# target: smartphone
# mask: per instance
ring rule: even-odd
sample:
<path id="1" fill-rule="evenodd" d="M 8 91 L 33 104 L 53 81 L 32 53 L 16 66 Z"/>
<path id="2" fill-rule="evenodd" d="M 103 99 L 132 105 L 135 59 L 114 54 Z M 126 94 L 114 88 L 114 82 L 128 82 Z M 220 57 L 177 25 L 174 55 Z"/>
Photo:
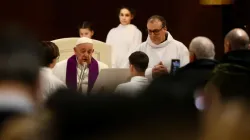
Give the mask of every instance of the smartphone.
<path id="1" fill-rule="evenodd" d="M 171 72 L 170 73 L 174 75 L 176 72 L 180 67 L 180 60 L 178 59 L 172 59 L 171 62 Z"/>

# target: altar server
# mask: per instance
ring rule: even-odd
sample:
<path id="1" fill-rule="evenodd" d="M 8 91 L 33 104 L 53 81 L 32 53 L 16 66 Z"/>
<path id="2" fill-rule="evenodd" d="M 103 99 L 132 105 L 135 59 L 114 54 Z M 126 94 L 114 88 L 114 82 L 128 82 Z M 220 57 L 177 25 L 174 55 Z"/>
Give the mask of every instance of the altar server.
<path id="1" fill-rule="evenodd" d="M 129 67 L 128 62 L 128 58 L 129 56 L 132 52 L 142 41 L 142 34 L 141 32 L 135 25 L 131 24 L 131 20 L 135 17 L 134 11 L 129 8 L 125 7 L 124 7 L 120 9 L 119 17 L 120 21 L 120 23 L 117 27 L 110 30 L 107 36 L 106 43 L 110 45 L 112 48 L 112 67 L 115 68 L 127 68 Z"/>

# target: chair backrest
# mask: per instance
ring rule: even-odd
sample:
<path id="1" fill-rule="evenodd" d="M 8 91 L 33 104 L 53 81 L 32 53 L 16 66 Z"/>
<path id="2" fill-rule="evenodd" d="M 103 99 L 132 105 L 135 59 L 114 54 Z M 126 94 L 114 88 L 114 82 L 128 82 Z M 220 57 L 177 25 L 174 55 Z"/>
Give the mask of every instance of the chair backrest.
<path id="1" fill-rule="evenodd" d="M 72 37 L 68 38 L 64 38 L 53 40 L 51 41 L 53 42 L 57 45 L 59 49 L 60 55 L 59 61 L 61 61 L 67 59 L 74 54 L 73 48 L 74 48 L 76 42 L 79 37 Z M 94 51 L 93 57 L 99 61 L 100 61 L 106 64 L 110 67 L 112 66 L 111 63 L 111 46 L 110 46 L 103 42 L 96 40 L 93 39 L 94 48 L 95 52 Z"/>
<path id="2" fill-rule="evenodd" d="M 93 92 L 94 94 L 99 92 L 106 93 L 113 93 L 118 85 L 122 83 L 128 82 L 130 79 L 130 73 L 129 69 L 125 68 L 111 68 L 107 69 L 102 69 L 99 74 L 97 79 L 92 90 L 92 94 Z"/>

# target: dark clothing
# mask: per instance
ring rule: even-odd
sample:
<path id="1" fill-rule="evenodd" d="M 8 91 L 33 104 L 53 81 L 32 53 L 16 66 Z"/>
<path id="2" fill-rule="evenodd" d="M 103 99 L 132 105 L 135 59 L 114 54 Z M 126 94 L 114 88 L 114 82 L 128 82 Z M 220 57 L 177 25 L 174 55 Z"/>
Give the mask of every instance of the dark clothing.
<path id="1" fill-rule="evenodd" d="M 196 88 L 200 86 L 204 86 L 211 76 L 213 70 L 218 63 L 216 60 L 206 59 L 200 59 L 190 63 L 183 67 L 178 70 L 175 76 L 178 78 L 182 79 L 182 81 L 183 81 L 190 86 Z"/>
<path id="2" fill-rule="evenodd" d="M 224 55 L 220 63 L 227 63 L 239 65 L 244 66 L 248 68 L 250 68 L 250 50 L 238 50 L 229 52 L 228 53 Z"/>

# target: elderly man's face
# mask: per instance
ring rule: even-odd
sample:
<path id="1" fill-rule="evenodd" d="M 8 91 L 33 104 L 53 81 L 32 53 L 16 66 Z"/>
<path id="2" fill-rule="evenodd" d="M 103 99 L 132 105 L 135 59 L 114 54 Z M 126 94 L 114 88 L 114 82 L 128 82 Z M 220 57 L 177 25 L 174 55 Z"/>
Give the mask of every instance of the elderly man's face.
<path id="1" fill-rule="evenodd" d="M 157 45 L 163 42 L 165 38 L 167 29 L 165 28 L 167 27 L 162 27 L 162 22 L 158 20 L 153 20 L 155 21 L 150 21 L 147 23 L 147 27 L 148 33 L 150 37 L 150 38 L 154 44 L 158 44 Z"/>
<path id="2" fill-rule="evenodd" d="M 74 48 L 75 54 L 79 63 L 81 64 L 85 63 L 90 64 L 91 62 L 92 55 L 94 51 L 93 46 L 93 44 L 87 43 L 83 43 L 85 44 L 80 44 L 78 45 Z"/>

